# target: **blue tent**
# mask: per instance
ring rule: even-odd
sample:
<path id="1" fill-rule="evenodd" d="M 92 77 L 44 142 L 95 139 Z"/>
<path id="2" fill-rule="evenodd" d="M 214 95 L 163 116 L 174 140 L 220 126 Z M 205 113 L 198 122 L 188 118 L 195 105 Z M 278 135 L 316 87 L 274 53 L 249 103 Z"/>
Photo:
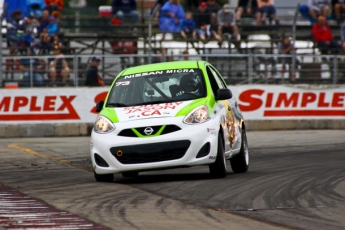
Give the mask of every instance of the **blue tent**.
<path id="1" fill-rule="evenodd" d="M 5 14 L 5 18 L 8 20 L 10 17 L 11 12 L 15 11 L 16 10 L 20 10 L 22 13 L 22 18 L 28 16 L 28 10 L 26 2 L 26 0 L 5 0 L 4 4 Z"/>

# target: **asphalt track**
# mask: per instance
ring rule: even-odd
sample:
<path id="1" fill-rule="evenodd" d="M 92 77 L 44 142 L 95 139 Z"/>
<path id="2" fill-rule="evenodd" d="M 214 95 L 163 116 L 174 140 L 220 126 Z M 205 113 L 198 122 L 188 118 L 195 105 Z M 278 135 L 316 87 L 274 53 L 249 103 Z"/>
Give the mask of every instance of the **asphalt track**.
<path id="1" fill-rule="evenodd" d="M 207 167 L 198 167 L 141 173 L 137 179 L 126 179 L 116 173 L 114 183 L 98 183 L 94 181 L 89 158 L 89 137 L 0 139 L 0 195 L 11 194 L 11 198 L 29 197 L 49 206 L 49 210 L 80 218 L 73 229 L 97 229 L 252 229 L 345 229 L 345 130 L 307 130 L 305 131 L 281 131 L 247 132 L 251 157 L 249 172 L 242 174 L 233 174 L 228 163 L 228 176 L 223 179 L 210 179 Z M 6 214 L 6 207 L 19 204 L 14 198 L 9 204 L 0 197 L 0 229 L 9 229 L 9 218 Z M 12 229 L 16 229 L 15 225 L 25 224 L 28 218 L 22 218 L 17 224 L 12 217 Z M 41 229 L 38 224 L 35 229 Z"/>

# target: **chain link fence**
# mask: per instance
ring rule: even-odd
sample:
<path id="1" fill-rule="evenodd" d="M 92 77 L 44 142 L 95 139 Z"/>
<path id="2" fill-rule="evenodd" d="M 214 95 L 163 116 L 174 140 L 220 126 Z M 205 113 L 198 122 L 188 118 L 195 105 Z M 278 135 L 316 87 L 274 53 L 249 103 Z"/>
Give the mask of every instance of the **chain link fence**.
<path id="1" fill-rule="evenodd" d="M 106 85 L 110 85 L 115 77 L 125 68 L 133 66 L 164 61 L 191 60 L 204 60 L 209 62 L 215 66 L 226 80 L 228 84 L 234 85 L 239 84 L 345 84 L 345 57 L 341 56 L 328 56 L 312 55 L 308 54 L 292 56 L 288 55 L 252 54 L 233 54 L 229 55 L 215 54 L 190 55 L 181 53 L 182 54 L 124 55 L 99 55 L 102 60 L 98 70 Z M 5 86 L 32 87 L 36 87 L 34 73 L 38 73 L 42 76 L 43 80 L 41 87 L 49 87 L 51 79 L 49 69 L 49 62 L 55 57 L 51 56 L 33 56 L 17 57 L 5 57 L 2 64 L 3 68 L 3 72 L 2 79 Z M 85 74 L 90 62 L 91 56 L 75 55 L 65 55 L 64 57 L 67 61 L 70 70 L 68 78 L 68 86 L 76 87 L 83 86 L 85 81 Z M 29 66 L 29 70 L 24 71 L 22 67 L 25 59 Z M 38 60 L 41 66 L 39 70 L 35 69 L 34 59 Z M 57 87 L 62 79 L 57 77 Z"/>

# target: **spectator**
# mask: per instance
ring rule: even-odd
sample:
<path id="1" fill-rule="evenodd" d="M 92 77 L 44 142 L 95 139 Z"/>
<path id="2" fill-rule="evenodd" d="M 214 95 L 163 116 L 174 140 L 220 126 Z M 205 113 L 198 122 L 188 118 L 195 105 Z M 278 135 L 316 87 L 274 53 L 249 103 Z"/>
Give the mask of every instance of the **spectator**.
<path id="1" fill-rule="evenodd" d="M 345 11 L 345 7 L 344 0 L 332 0 L 332 7 L 334 16 L 336 19 L 338 24 L 341 24 L 344 19 L 343 13 L 344 15 Z"/>
<path id="2" fill-rule="evenodd" d="M 193 17 L 196 24 L 196 28 L 198 36 L 202 39 L 205 40 L 205 31 L 201 28 L 205 25 L 211 24 L 210 23 L 210 18 L 211 13 L 207 10 L 207 5 L 205 2 L 201 2 L 198 7 L 198 9 L 194 12 Z"/>
<path id="3" fill-rule="evenodd" d="M 139 12 L 137 10 L 137 5 L 136 0 L 113 0 L 112 5 L 112 13 L 114 16 L 115 14 L 117 18 L 123 22 L 124 17 L 129 17 L 131 20 L 131 24 L 134 25 L 138 23 L 139 16 Z"/>
<path id="4" fill-rule="evenodd" d="M 329 8 L 330 0 L 308 0 L 308 2 L 309 14 L 312 20 L 316 21 L 318 20 L 318 16 L 321 15 L 325 17 L 325 19 L 328 17 L 329 13 Z"/>
<path id="5" fill-rule="evenodd" d="M 221 6 L 214 0 L 207 0 L 206 5 L 207 3 L 207 8 L 208 12 L 212 13 L 217 14 L 217 13 L 221 8 Z"/>
<path id="6" fill-rule="evenodd" d="M 99 76 L 98 71 L 98 67 L 100 63 L 101 59 L 97 56 L 93 56 L 95 57 L 92 57 L 90 66 L 88 68 L 86 74 L 85 86 L 104 86 L 104 83 L 101 77 Z"/>
<path id="7" fill-rule="evenodd" d="M 16 10 L 11 13 L 9 21 L 7 23 L 7 29 L 6 36 L 7 40 L 10 50 L 10 55 L 15 55 L 16 49 L 24 40 L 21 36 L 18 36 L 18 32 L 21 30 L 25 30 L 25 25 L 20 24 L 19 22 L 21 18 L 21 12 L 20 10 Z"/>
<path id="8" fill-rule="evenodd" d="M 236 21 L 238 24 L 243 14 L 244 13 L 249 16 L 253 16 L 256 20 L 256 24 L 259 25 L 260 25 L 260 13 L 258 9 L 257 1 L 255 0 L 239 0 L 238 5 L 236 12 Z"/>
<path id="9" fill-rule="evenodd" d="M 68 64 L 66 60 L 61 52 L 59 45 L 55 45 L 53 46 L 54 58 L 50 59 L 49 62 L 49 75 L 51 82 L 51 86 L 56 86 L 56 82 L 57 78 L 61 78 L 62 79 L 61 81 L 63 85 L 67 86 L 67 80 L 69 76 L 70 70 L 68 66 Z"/>
<path id="10" fill-rule="evenodd" d="M 222 39 L 221 38 L 218 34 L 217 31 L 217 26 L 210 24 L 205 24 L 201 26 L 201 30 L 202 32 L 199 37 L 202 42 L 205 43 L 208 41 L 205 39 L 214 39 L 218 41 L 218 44 L 221 48 L 222 43 Z"/>
<path id="11" fill-rule="evenodd" d="M 182 20 L 181 31 L 181 36 L 185 39 L 187 39 L 187 37 L 191 37 L 194 39 L 196 39 L 196 27 L 195 23 L 193 19 L 193 15 L 191 11 L 187 11 L 185 15 L 185 19 Z"/>
<path id="12" fill-rule="evenodd" d="M 291 41 L 289 36 L 284 36 L 278 48 L 279 48 L 279 53 L 285 55 L 291 55 L 279 58 L 279 62 L 283 63 L 282 64 L 282 72 L 284 75 L 285 71 L 285 65 L 287 64 L 289 67 L 289 71 L 290 81 L 293 82 L 295 81 L 295 74 L 291 71 L 293 71 L 292 65 L 293 67 L 293 56 L 292 58 L 294 47 Z M 297 59 L 295 59 L 295 69 L 298 64 L 299 64 L 299 60 Z"/>
<path id="13" fill-rule="evenodd" d="M 170 0 L 156 0 L 156 2 L 154 6 L 150 9 L 150 15 L 151 15 L 156 7 L 157 7 L 156 12 L 156 13 L 155 17 L 157 18 L 159 17 L 159 13 L 161 8 L 165 3 L 169 1 Z"/>
<path id="14" fill-rule="evenodd" d="M 50 51 L 52 46 L 51 39 L 51 38 L 48 33 L 48 29 L 47 28 L 43 28 L 45 29 L 40 33 L 39 38 L 39 42 L 38 46 L 40 50 L 40 54 L 49 54 Z"/>
<path id="15" fill-rule="evenodd" d="M 238 28 L 235 24 L 235 16 L 233 12 L 231 11 L 230 4 L 224 4 L 222 9 L 217 12 L 218 33 L 218 35 L 222 37 L 223 33 L 227 33 L 233 36 L 236 41 L 238 38 Z"/>
<path id="16" fill-rule="evenodd" d="M 50 51 L 54 42 L 54 38 L 56 34 L 57 37 L 58 25 L 56 21 L 55 22 L 55 17 L 50 15 L 48 19 L 49 23 L 43 30 L 39 35 L 39 42 L 38 46 L 40 49 L 40 53 L 43 54 L 48 54 Z"/>
<path id="17" fill-rule="evenodd" d="M 48 36 L 51 37 L 58 32 L 59 27 L 57 22 L 56 21 L 54 16 L 50 16 L 49 19 L 49 23 L 46 27 L 48 31 Z"/>
<path id="18" fill-rule="evenodd" d="M 179 0 L 170 0 L 164 4 L 161 9 L 159 19 L 159 30 L 165 33 L 168 32 L 175 33 L 179 33 L 181 30 L 181 23 L 184 18 L 185 18 L 185 14 L 184 10 L 182 6 L 179 2 Z"/>
<path id="19" fill-rule="evenodd" d="M 24 72 L 23 73 L 23 86 L 30 86 L 31 84 L 31 78 L 33 78 L 32 81 L 34 86 L 42 86 L 43 84 L 43 78 L 41 73 L 44 69 L 44 65 L 41 64 L 38 58 L 31 58 L 34 54 L 33 48 L 32 47 L 27 49 L 27 54 L 28 58 L 20 59 L 19 69 Z"/>
<path id="20" fill-rule="evenodd" d="M 24 32 L 23 39 L 27 46 L 29 46 L 33 45 L 34 39 L 35 41 L 37 28 L 39 25 L 39 24 L 38 20 L 34 18 L 35 17 L 29 15 L 28 17 L 24 18 L 23 24 L 25 28 L 24 27 Z"/>
<path id="21" fill-rule="evenodd" d="M 264 25 L 266 24 L 266 18 L 268 17 L 272 18 L 271 17 L 275 20 L 277 26 L 279 24 L 278 15 L 277 17 L 276 9 L 274 5 L 274 0 L 257 0 L 258 7 L 261 14 L 261 24 Z"/>
<path id="22" fill-rule="evenodd" d="M 38 34 L 40 34 L 43 30 L 49 23 L 49 15 L 50 17 L 48 9 L 44 9 L 46 10 L 43 10 L 42 15 L 38 20 L 39 21 L 39 25 L 37 29 Z"/>
<path id="23" fill-rule="evenodd" d="M 316 43 L 322 54 L 328 54 L 329 48 L 331 52 L 333 54 L 338 54 L 340 50 L 339 44 L 335 41 L 334 42 L 332 33 L 325 16 L 321 15 L 317 18 L 317 22 L 313 25 L 312 30 L 313 38 Z"/>

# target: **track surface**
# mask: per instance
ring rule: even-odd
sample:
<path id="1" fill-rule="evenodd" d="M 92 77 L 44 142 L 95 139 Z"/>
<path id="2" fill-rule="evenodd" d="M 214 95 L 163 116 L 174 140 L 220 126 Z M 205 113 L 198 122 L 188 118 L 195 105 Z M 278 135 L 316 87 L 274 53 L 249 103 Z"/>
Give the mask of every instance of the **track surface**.
<path id="1" fill-rule="evenodd" d="M 141 173 L 137 179 L 126 179 L 116 173 L 114 183 L 98 183 L 94 181 L 89 156 L 89 137 L 65 138 L 44 138 L 0 139 L 0 194 L 4 186 L 13 188 L 31 197 L 39 199 L 58 209 L 100 225 L 114 229 L 251 229 L 345 229 L 345 130 L 309 130 L 307 131 L 289 131 L 247 132 L 251 157 L 249 172 L 242 174 L 233 174 L 228 161 L 228 176 L 223 179 L 210 179 L 207 167 L 198 167 Z M 1 223 L 1 215 L 2 205 L 0 205 L 0 228 L 7 229 Z"/>

